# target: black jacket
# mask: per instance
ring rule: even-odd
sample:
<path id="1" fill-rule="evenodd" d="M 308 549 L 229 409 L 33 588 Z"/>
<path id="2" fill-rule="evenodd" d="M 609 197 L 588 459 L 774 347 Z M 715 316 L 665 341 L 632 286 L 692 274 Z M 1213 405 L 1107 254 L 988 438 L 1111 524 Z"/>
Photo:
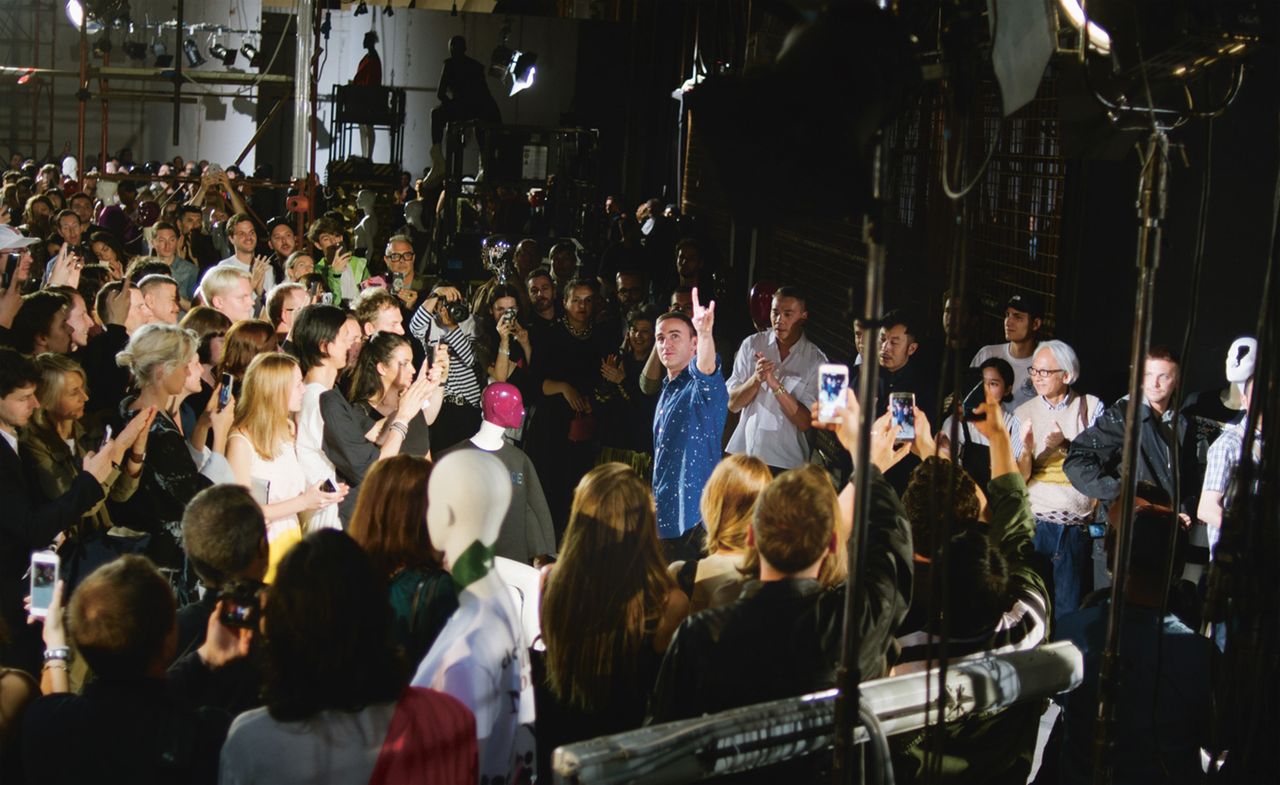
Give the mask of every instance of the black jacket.
<path id="1" fill-rule="evenodd" d="M 108 324 L 103 332 L 89 339 L 88 344 L 72 356 L 85 370 L 90 398 L 85 407 L 86 414 L 100 413 L 113 419 L 116 414 L 116 408 L 130 386 L 130 371 L 116 364 L 116 354 L 124 349 L 130 339 L 123 326 Z"/>
<path id="2" fill-rule="evenodd" d="M 701 611 L 682 622 L 662 662 L 650 707 L 651 721 L 661 722 L 694 717 L 711 712 L 809 693 L 834 686 L 842 646 L 844 586 L 826 590 L 809 578 L 766 582 L 752 581 L 744 586 L 740 599 L 731 605 Z M 885 675 L 885 657 L 895 630 L 906 615 L 912 592 L 912 547 L 910 529 L 900 501 L 878 471 L 872 471 L 870 525 L 867 534 L 865 588 L 866 604 L 856 612 L 860 631 L 859 662 L 863 681 Z"/>
<path id="3" fill-rule="evenodd" d="M 1123 450 L 1127 396 L 1105 410 L 1093 425 L 1083 431 L 1071 442 L 1063 469 L 1074 488 L 1081 493 L 1100 500 L 1105 504 L 1119 498 L 1121 490 L 1121 462 Z M 1138 481 L 1155 484 L 1171 497 L 1174 486 L 1171 449 L 1165 434 L 1172 435 L 1173 427 L 1158 425 L 1151 409 L 1143 403 L 1137 469 Z M 1197 461 L 1196 434 L 1182 415 L 1176 418 L 1176 429 L 1179 442 L 1181 474 L 1180 478 L 1182 510 L 1194 513 L 1201 484 L 1201 471 Z"/>

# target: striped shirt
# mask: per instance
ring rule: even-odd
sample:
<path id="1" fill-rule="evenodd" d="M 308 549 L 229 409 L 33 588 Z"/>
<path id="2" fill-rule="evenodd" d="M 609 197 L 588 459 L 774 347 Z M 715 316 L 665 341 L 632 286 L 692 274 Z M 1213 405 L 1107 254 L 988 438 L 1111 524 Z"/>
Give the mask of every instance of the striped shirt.
<path id="1" fill-rule="evenodd" d="M 482 387 L 475 371 L 476 359 L 474 349 L 474 319 L 470 317 L 451 330 L 446 330 L 437 323 L 432 314 L 423 308 L 419 308 L 410 320 L 409 333 L 427 349 L 428 363 L 437 344 L 442 342 L 448 347 L 450 358 L 450 371 L 444 383 L 444 395 L 455 402 L 464 401 L 470 406 L 481 407 Z"/>

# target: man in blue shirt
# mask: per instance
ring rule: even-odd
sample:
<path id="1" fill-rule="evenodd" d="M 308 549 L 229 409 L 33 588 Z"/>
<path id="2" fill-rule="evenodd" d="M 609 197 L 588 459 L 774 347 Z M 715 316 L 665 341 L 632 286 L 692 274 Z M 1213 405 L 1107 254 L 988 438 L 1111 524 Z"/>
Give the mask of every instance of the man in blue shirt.
<path id="1" fill-rule="evenodd" d="M 722 455 L 722 436 L 728 410 L 728 390 L 721 372 L 712 334 L 715 306 L 714 300 L 702 307 L 696 287 L 692 293 L 692 316 L 674 311 L 659 317 L 656 327 L 655 354 L 666 372 L 654 419 L 654 444 L 655 448 L 653 488 L 657 506 L 658 533 L 669 561 L 700 557 L 700 498 L 704 486 Z"/>

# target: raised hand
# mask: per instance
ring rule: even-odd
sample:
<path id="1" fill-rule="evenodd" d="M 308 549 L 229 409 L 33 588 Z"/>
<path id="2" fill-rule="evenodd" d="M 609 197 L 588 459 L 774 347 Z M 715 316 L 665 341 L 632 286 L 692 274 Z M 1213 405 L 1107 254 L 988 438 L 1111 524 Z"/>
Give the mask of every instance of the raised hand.
<path id="1" fill-rule="evenodd" d="M 79 256 L 71 252 L 71 246 L 67 243 L 63 243 L 50 273 L 49 286 L 69 286 L 74 288 L 78 286 L 81 268 L 83 264 Z"/>
<path id="2" fill-rule="evenodd" d="M 255 292 L 261 292 L 263 288 L 267 274 L 270 268 L 269 261 L 265 255 L 257 255 L 252 262 L 250 276 L 252 285 Z"/>
<path id="3" fill-rule="evenodd" d="M 756 352 L 755 374 L 758 381 L 764 383 L 772 388 L 774 386 L 769 384 L 770 378 L 775 375 L 776 367 L 774 363 L 770 360 L 761 352 Z"/>
<path id="4" fill-rule="evenodd" d="M 697 287 L 692 288 L 692 313 L 691 318 L 695 329 L 699 335 L 710 334 L 714 326 L 715 304 L 714 300 L 708 302 L 706 306 L 701 306 Z"/>
<path id="5" fill-rule="evenodd" d="M 619 384 L 623 382 L 625 375 L 622 362 L 617 355 L 612 355 L 602 360 L 601 367 L 601 375 L 607 381 L 614 384 Z"/>
<path id="6" fill-rule="evenodd" d="M 335 253 L 331 268 L 333 272 L 340 274 L 346 271 L 353 255 L 352 252 L 339 247 Z"/>
<path id="7" fill-rule="evenodd" d="M 870 449 L 870 461 L 883 472 L 887 471 L 903 459 L 912 450 L 913 442 L 899 441 L 898 437 L 901 431 L 901 425 L 894 424 L 891 413 L 887 412 L 875 421 L 872 431 Z"/>
<path id="8" fill-rule="evenodd" d="M 112 453 L 113 462 L 119 465 L 123 463 L 127 452 L 132 451 L 145 453 L 146 438 L 157 411 L 155 406 L 149 406 L 140 411 L 129 421 L 112 442 L 113 446 Z M 140 438 L 142 442 L 141 447 L 137 446 Z"/>

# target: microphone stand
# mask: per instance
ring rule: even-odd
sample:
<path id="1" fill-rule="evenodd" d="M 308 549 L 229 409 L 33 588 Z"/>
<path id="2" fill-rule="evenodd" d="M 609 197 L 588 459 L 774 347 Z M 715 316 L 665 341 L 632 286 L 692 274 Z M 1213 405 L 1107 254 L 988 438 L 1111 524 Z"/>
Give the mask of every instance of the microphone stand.
<path id="1" fill-rule="evenodd" d="M 1139 233 L 1136 261 L 1138 271 L 1134 324 L 1131 342 L 1131 363 L 1121 473 L 1120 519 L 1105 646 L 1100 663 L 1098 712 L 1094 744 L 1094 785 L 1110 785 L 1112 778 L 1112 755 L 1119 687 L 1119 651 L 1125 606 L 1125 596 L 1132 542 L 1132 521 L 1135 503 L 1140 424 L 1143 402 L 1143 376 L 1150 336 L 1155 279 L 1160 260 L 1163 226 L 1167 203 L 1168 137 L 1161 127 L 1152 130 L 1146 146 L 1138 192 Z"/>

